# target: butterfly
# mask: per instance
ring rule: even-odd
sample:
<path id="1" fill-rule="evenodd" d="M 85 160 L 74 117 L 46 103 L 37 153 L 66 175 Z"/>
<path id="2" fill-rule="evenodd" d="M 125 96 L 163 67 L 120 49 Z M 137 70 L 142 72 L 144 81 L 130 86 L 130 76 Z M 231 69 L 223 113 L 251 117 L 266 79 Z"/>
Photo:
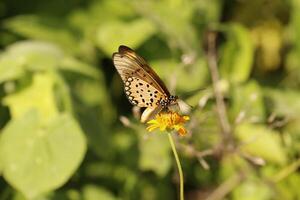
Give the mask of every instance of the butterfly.
<path id="1" fill-rule="evenodd" d="M 127 46 L 121 45 L 118 50 L 118 52 L 114 52 L 112 57 L 114 65 L 122 80 L 124 84 L 125 93 L 128 99 L 131 104 L 140 107 L 146 107 L 141 117 L 141 122 L 145 122 L 151 119 L 157 114 L 163 110 L 168 110 L 171 105 L 176 105 L 178 97 L 170 94 L 167 88 L 163 82 L 155 72 L 147 63 L 146 61 L 133 50 Z"/>

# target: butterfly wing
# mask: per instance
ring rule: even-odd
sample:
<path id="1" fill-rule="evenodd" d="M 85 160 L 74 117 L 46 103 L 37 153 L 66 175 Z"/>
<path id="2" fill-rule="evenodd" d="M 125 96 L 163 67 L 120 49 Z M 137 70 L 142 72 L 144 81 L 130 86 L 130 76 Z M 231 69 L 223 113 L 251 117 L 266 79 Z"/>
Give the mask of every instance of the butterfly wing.
<path id="1" fill-rule="evenodd" d="M 145 81 L 139 78 L 135 77 L 128 77 L 125 82 L 125 93 L 130 102 L 131 103 L 140 107 L 157 107 L 162 99 L 166 96 L 158 90 L 156 88 Z"/>
<path id="2" fill-rule="evenodd" d="M 151 69 L 143 58 L 136 54 L 133 50 L 128 47 L 124 46 L 119 46 L 119 52 L 113 54 L 113 62 L 125 85 L 125 92 L 127 97 L 132 104 L 141 107 L 158 107 L 160 100 L 169 97 L 170 94 L 166 87 L 162 81 L 155 72 Z"/>
<path id="3" fill-rule="evenodd" d="M 143 123 L 149 120 L 150 119 L 154 118 L 156 114 L 157 115 L 163 108 L 163 107 L 159 105 L 158 107 L 147 107 L 143 112 L 141 116 L 140 122 L 141 121 Z"/>
<path id="4" fill-rule="evenodd" d="M 169 96 L 170 94 L 164 83 L 154 71 L 147 63 L 143 58 L 136 54 L 133 50 L 128 47 L 121 45 L 119 48 L 119 52 L 113 54 L 113 60 L 114 64 L 117 69 L 123 80 L 130 75 L 137 77 L 144 80 L 162 92 Z"/>

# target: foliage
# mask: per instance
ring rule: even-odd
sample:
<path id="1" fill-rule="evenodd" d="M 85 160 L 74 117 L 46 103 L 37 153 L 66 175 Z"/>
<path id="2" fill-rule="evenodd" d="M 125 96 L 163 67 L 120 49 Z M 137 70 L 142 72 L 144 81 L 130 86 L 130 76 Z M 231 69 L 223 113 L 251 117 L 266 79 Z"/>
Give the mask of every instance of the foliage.
<path id="1" fill-rule="evenodd" d="M 2 0 L 0 4 L 1 27 L 0 32 L 0 93 L 1 97 L 0 114 L 0 200 L 22 200 L 57 199 L 84 200 L 105 199 L 109 200 L 124 199 L 176 199 L 178 195 L 178 182 L 174 159 L 166 135 L 147 133 L 145 125 L 138 121 L 139 110 L 132 109 L 125 96 L 121 81 L 112 64 L 111 56 L 121 44 L 131 47 L 144 57 L 162 78 L 172 93 L 176 95 L 193 107 L 189 113 L 188 134 L 184 137 L 177 137 L 177 145 L 183 165 L 186 199 L 230 199 L 235 200 L 300 199 L 299 187 L 300 111 L 300 0 L 211 1 L 197 0 L 164 0 L 160 1 L 144 0 L 105 0 L 31 1 Z M 218 70 L 221 78 L 217 84 L 224 99 L 230 127 L 230 146 L 224 143 L 217 106 L 206 55 L 206 36 L 210 29 L 218 33 Z"/>

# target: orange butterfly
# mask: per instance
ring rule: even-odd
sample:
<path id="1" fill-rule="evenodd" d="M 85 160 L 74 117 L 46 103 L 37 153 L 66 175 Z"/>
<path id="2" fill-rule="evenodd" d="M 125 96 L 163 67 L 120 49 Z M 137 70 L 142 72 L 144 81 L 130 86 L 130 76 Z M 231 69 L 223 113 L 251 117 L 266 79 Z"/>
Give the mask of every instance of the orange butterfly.
<path id="1" fill-rule="evenodd" d="M 141 122 L 145 122 L 152 118 L 157 114 L 163 110 L 168 108 L 172 105 L 177 104 L 177 96 L 171 95 L 165 85 L 156 73 L 150 67 L 143 58 L 136 54 L 133 50 L 126 46 L 120 45 L 117 53 L 116 51 L 112 56 L 113 62 L 116 68 L 124 83 L 125 93 L 131 104 L 140 107 L 146 107 L 146 108 L 141 117 Z"/>

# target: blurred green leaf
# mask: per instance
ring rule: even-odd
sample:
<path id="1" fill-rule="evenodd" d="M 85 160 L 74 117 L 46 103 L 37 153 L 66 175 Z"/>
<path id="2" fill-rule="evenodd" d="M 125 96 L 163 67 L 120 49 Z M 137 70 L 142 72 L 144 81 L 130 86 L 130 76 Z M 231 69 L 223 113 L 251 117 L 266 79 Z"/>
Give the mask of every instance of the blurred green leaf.
<path id="1" fill-rule="evenodd" d="M 64 114 L 58 116 L 48 123 L 43 123 L 40 119 L 40 117 L 36 111 L 32 110 L 21 117 L 13 120 L 6 126 L 1 135 L 0 156 L 3 163 L 3 173 L 5 180 L 11 184 L 15 188 L 20 191 L 29 199 L 33 198 L 62 186 L 76 170 L 81 162 L 85 153 L 86 149 L 85 139 L 81 130 L 76 121 L 71 116 Z"/>
<path id="2" fill-rule="evenodd" d="M 14 195 L 12 200 L 27 200 L 25 196 L 21 193 L 20 192 L 16 192 L 16 194 Z"/>
<path id="3" fill-rule="evenodd" d="M 221 164 L 222 168 L 220 169 L 221 179 L 223 181 L 231 177 L 236 175 L 241 170 L 249 175 L 255 174 L 254 173 L 254 172 L 249 166 L 246 160 L 240 156 L 236 154 L 230 154 L 223 158 Z"/>
<path id="4" fill-rule="evenodd" d="M 59 64 L 60 69 L 66 70 L 91 77 L 95 79 L 99 79 L 99 71 L 95 68 L 97 67 L 93 67 L 90 65 L 72 57 L 65 57 Z"/>
<path id="5" fill-rule="evenodd" d="M 284 180 L 285 181 L 280 181 L 277 188 L 280 195 L 278 199 L 277 197 L 278 200 L 283 199 L 299 199 L 300 197 L 300 192 L 299 187 L 300 181 L 300 177 L 299 173 L 293 173 Z"/>
<path id="6" fill-rule="evenodd" d="M 83 31 L 87 35 L 85 36 L 90 36 L 94 39 L 93 35 L 89 35 L 94 33 L 96 27 L 101 23 L 122 18 L 130 18 L 136 16 L 136 14 L 133 9 L 128 3 L 127 1 L 119 0 L 111 0 L 107 1 L 93 1 L 89 3 L 88 8 L 82 8 L 74 10 L 68 17 L 69 23 L 78 29 Z"/>
<path id="7" fill-rule="evenodd" d="M 129 149 L 134 143 L 133 136 L 135 136 L 128 132 L 116 132 L 113 136 L 113 144 L 115 145 L 115 149 L 119 151 L 125 151 Z"/>
<path id="8" fill-rule="evenodd" d="M 48 70 L 53 70 L 53 68 L 56 68 L 59 62 L 63 57 L 63 52 L 59 48 L 52 44 L 44 42 L 38 41 L 26 41 L 22 42 L 18 42 L 14 44 L 9 46 L 5 52 L 1 54 L 0 61 L 0 83 L 6 81 L 10 80 L 14 80 L 23 76 L 26 70 L 34 71 L 38 71 L 42 70 L 44 71 Z"/>
<path id="9" fill-rule="evenodd" d="M 59 111 L 71 113 L 73 114 L 74 112 L 74 107 L 73 103 L 70 89 L 67 84 L 66 82 L 60 74 L 53 74 L 55 78 L 54 92 L 56 103 L 57 108 Z"/>
<path id="10" fill-rule="evenodd" d="M 159 60 L 151 61 L 150 64 L 153 69 L 158 73 L 160 77 L 162 77 L 167 85 L 171 85 L 171 81 L 177 80 L 176 81 L 176 89 L 181 92 L 183 93 L 187 93 L 194 90 L 198 90 L 202 87 L 203 87 L 207 80 L 208 74 L 208 69 L 206 65 L 204 60 L 198 60 L 195 64 L 187 66 L 183 66 L 182 63 L 169 59 L 165 59 L 163 60 Z M 185 84 L 188 82 L 190 84 Z"/>
<path id="11" fill-rule="evenodd" d="M 222 16 L 221 17 L 222 9 L 223 7 L 226 3 L 220 0 L 212 0 L 214 1 L 210 1 L 210 3 L 200 2 L 202 1 L 195 2 L 197 10 L 197 15 L 198 13 L 200 20 L 199 21 L 204 24 L 209 23 L 218 23 L 220 20 Z"/>
<path id="12" fill-rule="evenodd" d="M 205 60 L 201 59 L 199 59 L 193 65 L 179 68 L 177 72 L 177 89 L 183 93 L 191 93 L 191 91 L 195 91 L 203 89 L 206 85 L 209 75 L 208 69 L 205 63 Z"/>
<path id="13" fill-rule="evenodd" d="M 298 155 L 300 147 L 300 117 L 299 117 L 289 121 L 284 127 L 283 132 L 284 133 L 283 135 L 286 146 L 288 146 L 287 151 L 293 155 Z"/>
<path id="14" fill-rule="evenodd" d="M 242 143 L 240 149 L 245 153 L 255 156 L 261 157 L 267 161 L 276 163 L 281 165 L 285 163 L 287 159 L 284 148 L 280 142 L 279 134 L 277 131 L 269 129 L 262 125 L 256 125 L 248 123 L 243 123 L 236 127 L 235 133 L 238 138 Z"/>
<path id="15" fill-rule="evenodd" d="M 77 189 L 65 189 L 67 190 L 62 189 L 54 192 L 49 193 L 40 197 L 38 197 L 32 200 L 82 200 L 82 198 L 79 190 Z"/>
<path id="16" fill-rule="evenodd" d="M 18 42 L 9 46 L 5 52 L 1 54 L 0 61 L 0 72 L 2 72 L 0 75 L 0 82 L 14 79 L 19 78 L 23 75 L 25 70 L 32 71 L 49 71 L 61 69 L 74 72 L 88 76 L 96 79 L 99 78 L 99 73 L 97 69 L 93 67 L 86 63 L 82 62 L 75 58 L 67 55 L 57 46 L 52 43 L 37 41 L 27 40 L 29 41 Z"/>
<path id="17" fill-rule="evenodd" d="M 227 79 L 231 82 L 237 83 L 246 81 L 250 75 L 253 63 L 254 53 L 254 46 L 250 34 L 246 28 L 239 24 L 230 24 L 225 27 L 225 34 L 227 38 L 226 42 L 222 48 L 222 53 L 220 65 L 220 70 L 222 77 Z"/>
<path id="18" fill-rule="evenodd" d="M 80 36 L 81 41 L 77 44 L 77 48 L 79 48 L 79 54 L 82 59 L 86 61 L 95 63 L 99 54 L 96 48 L 98 35 L 97 33 L 100 26 L 104 24 L 109 24 L 111 20 L 112 22 L 121 20 L 126 19 L 131 19 L 136 17 L 136 13 L 132 8 L 127 1 L 121 0 L 114 0 L 108 1 L 92 1 L 88 3 L 88 5 L 74 10 L 68 15 L 67 20 L 70 25 L 72 30 L 76 30 Z"/>
<path id="19" fill-rule="evenodd" d="M 200 51 L 200 44 L 198 40 L 196 27 L 193 26 L 192 21 L 194 13 L 196 9 L 196 2 L 194 1 L 175 0 L 173 1 L 168 0 L 158 1 L 140 1 L 134 0 L 132 3 L 137 13 L 141 14 L 141 15 L 157 24 L 161 33 L 163 33 L 170 47 L 180 49 L 184 55 L 193 55 L 198 54 L 197 50 Z M 176 18 L 173 17 L 176 16 Z"/>
<path id="20" fill-rule="evenodd" d="M 299 116 L 300 108 L 300 103 L 299 98 L 300 100 L 300 95 L 299 91 L 293 90 L 286 90 L 280 89 L 282 90 L 276 89 L 268 89 L 268 88 L 264 90 L 265 93 L 267 98 L 271 101 L 269 105 L 269 109 L 275 114 L 282 116 L 285 116 L 291 118 L 296 118 Z"/>
<path id="21" fill-rule="evenodd" d="M 2 158 L 1 157 L 1 153 L 0 155 L 0 177 L 2 175 L 3 171 L 4 164 Z M 0 138 L 0 145 L 1 143 L 1 136 Z M 0 197 L 1 197 L 1 196 L 0 195 Z"/>
<path id="22" fill-rule="evenodd" d="M 289 33 L 288 38 L 293 45 L 292 44 L 292 49 L 291 49 L 286 57 L 286 61 L 285 63 L 288 74 L 285 78 L 285 81 L 286 85 L 292 86 L 296 87 L 300 85 L 300 62 L 299 58 L 300 48 L 300 15 L 299 11 L 300 7 L 300 2 L 297 0 L 291 0 L 291 6 L 292 8 L 290 14 L 291 19 L 288 27 L 287 28 L 287 32 Z"/>
<path id="23" fill-rule="evenodd" d="M 28 87 L 24 89 L 19 92 L 9 95 L 4 98 L 3 103 L 9 107 L 13 118 L 18 118 L 33 108 L 37 110 L 42 118 L 42 120 L 47 121 L 52 118 L 57 116 L 58 112 L 54 96 L 54 85 L 55 81 L 54 77 L 50 74 L 38 74 L 34 75 L 32 84 Z"/>
<path id="24" fill-rule="evenodd" d="M 241 121 L 258 122 L 263 122 L 265 119 L 265 107 L 262 90 L 256 81 L 252 80 L 242 85 L 233 86 L 232 91 L 231 89 L 232 95 L 232 101 L 231 116 L 232 120 L 235 120 L 239 122 Z"/>
<path id="25" fill-rule="evenodd" d="M 110 0 L 108 1 L 95 1 L 90 4 L 89 11 L 96 20 L 99 20 L 104 21 L 110 19 L 114 19 L 124 17 L 122 18 L 127 18 L 134 17 L 136 14 L 133 9 L 127 1 L 119 0 Z"/>
<path id="26" fill-rule="evenodd" d="M 97 200 L 95 199 L 102 200 L 100 199 L 107 200 L 114 200 L 118 199 L 116 198 L 107 190 L 103 188 L 95 186 L 96 185 L 88 185 L 83 188 L 83 200 Z"/>
<path id="27" fill-rule="evenodd" d="M 276 20 L 270 20 L 256 26 L 252 31 L 252 37 L 255 42 L 256 47 L 257 45 L 256 63 L 258 67 L 256 69 L 257 72 L 261 72 L 274 71 L 280 67 L 282 61 L 280 60 L 282 59 L 280 55 L 282 50 L 283 40 L 283 32 L 281 24 Z"/>
<path id="28" fill-rule="evenodd" d="M 97 39 L 96 39 L 98 47 L 104 51 L 108 56 L 111 56 L 113 52 L 116 52 L 119 46 L 123 44 L 135 49 L 148 39 L 156 32 L 156 28 L 152 22 L 148 20 L 144 19 L 137 19 L 129 23 L 127 23 L 120 21 L 111 21 L 103 25 L 99 26 L 97 33 Z"/>
<path id="29" fill-rule="evenodd" d="M 23 76 L 24 74 L 24 70 L 22 66 L 24 64 L 21 62 L 19 62 L 10 58 L 4 57 L 6 56 L 1 55 L 0 60 L 0 83 L 2 83 L 9 80 L 15 80 Z"/>
<path id="30" fill-rule="evenodd" d="M 78 96 L 84 103 L 85 104 L 90 106 L 103 105 L 109 106 L 109 102 L 107 102 L 108 100 L 106 88 L 104 88 L 102 84 L 97 81 L 91 80 L 85 80 L 78 83 L 78 84 L 73 87 L 75 87 L 77 92 L 76 93 Z M 113 114 L 112 113 L 111 109 L 110 111 L 106 111 L 111 113 L 109 114 Z M 104 108 L 103 108 L 104 110 L 106 109 Z"/>
<path id="31" fill-rule="evenodd" d="M 140 153 L 139 165 L 141 169 L 145 171 L 147 170 L 151 170 L 155 172 L 158 176 L 165 176 L 172 164 L 170 154 L 170 145 L 166 134 L 157 134 L 153 135 L 149 135 L 146 139 L 141 137 L 139 145 Z"/>
<path id="32" fill-rule="evenodd" d="M 178 76 L 180 68 L 182 68 L 182 65 L 174 60 L 169 59 L 165 59 L 163 60 L 155 60 L 150 62 L 150 65 L 164 82 L 167 86 L 171 86 L 170 85 L 171 79 Z M 171 87 L 167 87 L 169 88 Z"/>
<path id="33" fill-rule="evenodd" d="M 95 177 L 93 178 L 99 177 L 103 178 L 107 180 L 112 180 L 113 182 L 113 179 L 122 182 L 124 182 L 129 181 L 125 184 L 130 184 L 123 186 L 126 187 L 131 186 L 131 184 L 135 184 L 137 177 L 136 173 L 127 167 L 122 164 L 120 165 L 117 163 L 104 162 L 100 161 L 102 162 L 91 162 L 87 165 L 86 166 L 86 171 L 85 171 L 88 177 Z"/>
<path id="34" fill-rule="evenodd" d="M 66 200 L 64 199 L 73 200 L 81 200 L 81 196 L 79 191 L 75 189 L 70 189 L 66 192 L 65 196 L 66 194 L 67 198 L 63 198 L 60 200 Z M 54 199 L 56 200 L 56 198 L 52 198 Z"/>
<path id="35" fill-rule="evenodd" d="M 263 182 L 262 181 L 258 179 L 251 178 L 247 180 L 238 185 L 233 192 L 232 197 L 232 199 L 237 200 L 261 200 L 272 199 L 273 195 L 272 196 L 271 188 L 269 188 L 268 184 Z"/>
<path id="36" fill-rule="evenodd" d="M 61 18 L 40 16 L 38 15 L 21 15 L 8 19 L 4 23 L 4 27 L 16 33 L 31 39 L 42 40 L 51 42 L 55 43 L 63 48 L 68 52 L 77 51 L 78 40 L 71 31 L 66 27 L 68 27 L 65 21 Z"/>

